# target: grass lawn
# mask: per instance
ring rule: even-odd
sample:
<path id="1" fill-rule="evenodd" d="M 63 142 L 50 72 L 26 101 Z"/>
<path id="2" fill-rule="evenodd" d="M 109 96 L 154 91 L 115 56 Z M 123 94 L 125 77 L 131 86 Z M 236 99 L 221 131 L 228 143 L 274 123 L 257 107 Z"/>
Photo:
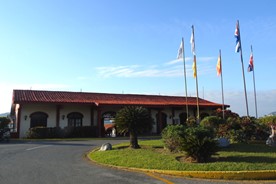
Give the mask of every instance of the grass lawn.
<path id="1" fill-rule="evenodd" d="M 230 147 L 221 149 L 216 156 L 215 155 L 210 163 L 191 163 L 183 161 L 184 159 L 185 153 L 170 153 L 163 149 L 163 145 L 162 140 L 152 140 L 150 141 L 139 141 L 139 145 L 143 148 L 139 149 L 134 149 L 128 148 L 128 143 L 121 144 L 113 146 L 113 150 L 107 151 L 95 151 L 90 153 L 89 157 L 93 160 L 100 163 L 118 166 L 131 167 L 149 169 L 167 170 L 190 171 L 237 171 L 260 170 L 276 170 L 276 147 L 270 147 L 264 144 L 231 144 Z"/>

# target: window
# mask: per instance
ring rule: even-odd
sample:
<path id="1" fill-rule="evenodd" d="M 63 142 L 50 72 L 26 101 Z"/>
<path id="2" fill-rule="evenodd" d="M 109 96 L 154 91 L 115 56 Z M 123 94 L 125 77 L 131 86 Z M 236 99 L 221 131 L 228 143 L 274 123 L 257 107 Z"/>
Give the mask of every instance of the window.
<path id="1" fill-rule="evenodd" d="M 47 121 L 48 115 L 46 113 L 42 112 L 35 112 L 31 114 L 30 117 L 31 118 L 30 123 L 30 128 L 37 127 L 47 127 Z"/>
<path id="2" fill-rule="evenodd" d="M 75 112 L 73 112 L 67 115 L 68 121 L 68 126 L 71 127 L 80 127 L 82 126 L 82 122 L 83 116 L 81 113 Z"/>

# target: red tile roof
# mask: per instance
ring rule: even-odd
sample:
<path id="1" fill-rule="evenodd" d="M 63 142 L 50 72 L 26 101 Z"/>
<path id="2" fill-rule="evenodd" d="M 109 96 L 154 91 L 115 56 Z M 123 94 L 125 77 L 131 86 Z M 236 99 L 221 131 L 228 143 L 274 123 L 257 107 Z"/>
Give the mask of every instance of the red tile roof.
<path id="1" fill-rule="evenodd" d="M 120 94 L 98 93 L 76 92 L 52 91 L 48 91 L 26 90 L 13 90 L 13 104 L 32 103 L 49 103 L 62 104 L 67 103 L 88 104 L 92 104 L 97 106 L 100 105 L 132 105 L 155 106 L 181 106 L 186 105 L 186 97 L 174 96 L 150 95 L 126 94 Z M 199 98 L 199 105 L 202 106 L 216 107 L 217 108 L 223 105 L 215 103 Z M 196 106 L 196 97 L 188 97 L 188 105 Z M 225 105 L 228 107 L 230 105 Z"/>

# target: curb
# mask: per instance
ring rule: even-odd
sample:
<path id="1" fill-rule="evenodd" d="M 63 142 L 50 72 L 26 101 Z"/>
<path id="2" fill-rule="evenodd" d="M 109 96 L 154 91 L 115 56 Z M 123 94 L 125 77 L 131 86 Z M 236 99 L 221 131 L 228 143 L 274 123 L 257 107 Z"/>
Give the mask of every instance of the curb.
<path id="1" fill-rule="evenodd" d="M 89 160 L 97 164 L 108 167 L 125 170 L 130 171 L 142 172 L 160 174 L 182 177 L 196 178 L 207 179 L 215 179 L 236 180 L 271 180 L 276 179 L 276 170 L 265 170 L 243 171 L 183 171 L 167 170 L 145 169 L 141 168 L 137 168 L 118 166 L 106 164 L 101 163 L 97 162 L 89 157 L 89 154 L 93 152 L 98 150 L 99 149 L 95 149 L 91 151 L 90 151 L 86 156 Z"/>

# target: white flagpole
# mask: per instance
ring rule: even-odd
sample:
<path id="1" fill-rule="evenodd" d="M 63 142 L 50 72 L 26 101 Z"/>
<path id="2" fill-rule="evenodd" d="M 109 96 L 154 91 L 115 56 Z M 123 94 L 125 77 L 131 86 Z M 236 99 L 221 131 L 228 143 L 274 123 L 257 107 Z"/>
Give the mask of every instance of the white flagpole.
<path id="1" fill-rule="evenodd" d="M 194 27 L 192 24 L 192 37 L 191 42 L 192 46 L 192 50 L 194 58 L 194 70 L 196 81 L 196 89 L 197 99 L 196 97 L 197 103 L 197 116 L 196 119 L 198 124 L 200 120 L 199 106 L 198 87 L 197 69 L 196 59 L 195 48 L 195 42 L 194 31 Z"/>
<path id="2" fill-rule="evenodd" d="M 225 112 L 224 105 L 224 96 L 223 83 L 222 66 L 221 54 L 221 50 L 219 50 L 219 56 L 220 64 L 220 68 L 221 82 L 222 97 L 222 107 L 223 119 L 225 119 L 225 113 L 224 110 Z"/>
<path id="3" fill-rule="evenodd" d="M 187 97 L 188 99 L 187 95 L 188 97 L 187 90 L 187 86 L 186 71 L 185 57 L 184 46 L 184 39 L 182 36 L 182 49 L 183 47 L 182 52 L 182 54 L 184 69 L 185 86 L 186 99 L 185 97 L 186 101 L 186 115 L 187 113 L 186 121 L 188 120 L 189 116 L 188 106 L 188 102 Z"/>
<path id="4" fill-rule="evenodd" d="M 257 101 L 256 94 L 255 79 L 255 64 L 253 59 L 253 72 L 252 70 L 253 74 L 253 77 L 254 91 L 255 107 L 256 118 L 258 118 L 257 107 Z M 251 52 L 253 58 L 253 49 L 251 44 Z"/>
<path id="5" fill-rule="evenodd" d="M 246 104 L 247 117 L 249 117 L 248 104 L 247 96 L 246 83 L 245 79 L 244 70 L 243 58 L 242 51 L 241 38 L 239 25 L 239 21 L 237 21 L 237 25 L 239 38 L 240 49 L 240 53 L 242 68 L 243 79 L 244 87 L 245 98 Z"/>

